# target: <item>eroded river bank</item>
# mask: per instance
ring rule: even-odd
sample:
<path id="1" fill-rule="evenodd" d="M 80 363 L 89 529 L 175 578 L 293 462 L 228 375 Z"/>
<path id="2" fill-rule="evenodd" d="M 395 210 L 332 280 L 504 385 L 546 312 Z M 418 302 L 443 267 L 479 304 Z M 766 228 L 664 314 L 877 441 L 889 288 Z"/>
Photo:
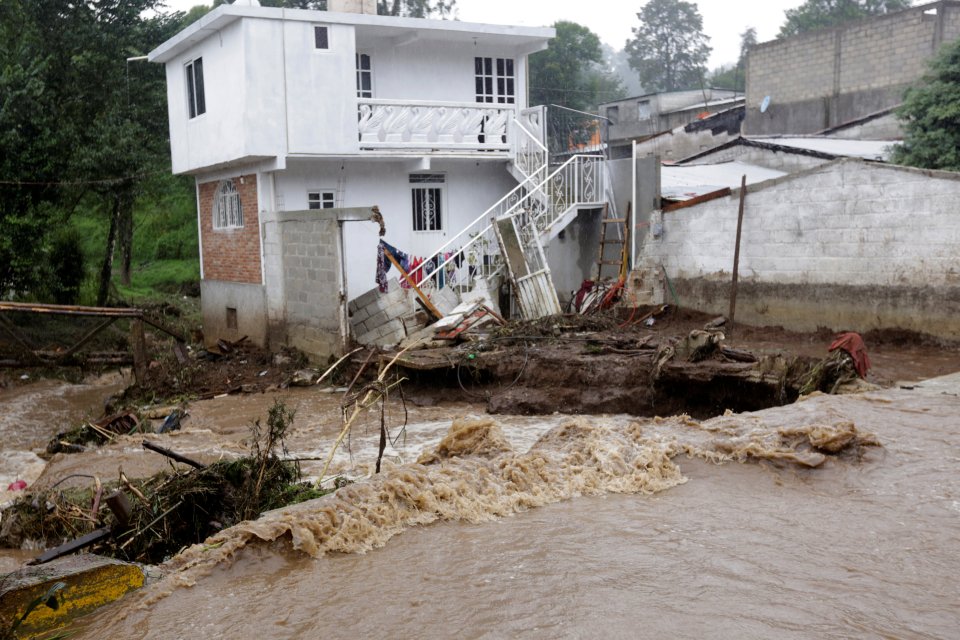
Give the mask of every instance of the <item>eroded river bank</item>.
<path id="1" fill-rule="evenodd" d="M 420 407 L 393 396 L 386 411 L 393 439 L 384 456 L 384 475 L 367 480 L 376 456 L 380 414 L 374 409 L 364 416 L 334 460 L 332 472 L 359 480 L 336 494 L 267 514 L 256 522 L 226 530 L 205 545 L 189 549 L 162 565 L 166 578 L 81 621 L 79 637 L 179 638 L 201 633 L 210 637 L 353 637 L 375 633 L 424 637 L 628 637 L 668 634 L 684 637 L 951 637 L 959 622 L 953 578 L 960 568 L 953 551 L 960 540 L 960 484 L 954 471 L 960 452 L 955 415 L 960 415 L 960 378 L 949 378 L 848 396 L 817 396 L 783 407 L 701 420 L 641 418 L 622 414 L 513 416 L 486 416 L 487 404 L 454 400 Z M 207 463 L 247 451 L 250 426 L 278 397 L 297 412 L 286 446 L 307 475 L 318 474 L 340 427 L 340 395 L 308 387 L 193 401 L 181 431 L 151 436 L 151 440 Z M 42 398 L 71 398 L 72 388 L 42 381 L 30 403 L 10 404 L 0 421 L 5 453 L 40 447 L 66 423 L 94 415 L 101 398 L 78 399 L 65 409 Z M 77 472 L 112 479 L 121 466 L 129 477 L 146 476 L 168 467 L 168 460 L 142 449 L 142 436 L 121 436 L 104 447 L 73 455 L 56 454 L 30 484 L 42 488 Z M 456 447 L 441 443 L 455 423 L 482 425 Z M 858 439 L 835 455 L 821 449 L 854 424 Z M 6 552 L 0 570 L 10 570 L 28 556 Z M 948 367 L 952 356 L 945 353 L 926 367 Z"/>

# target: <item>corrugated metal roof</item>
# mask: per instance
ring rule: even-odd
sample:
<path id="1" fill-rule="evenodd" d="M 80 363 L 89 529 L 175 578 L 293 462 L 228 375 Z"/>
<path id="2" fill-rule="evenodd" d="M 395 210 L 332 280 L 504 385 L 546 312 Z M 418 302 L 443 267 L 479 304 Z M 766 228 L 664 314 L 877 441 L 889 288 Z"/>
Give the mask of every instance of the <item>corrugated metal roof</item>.
<path id="1" fill-rule="evenodd" d="M 833 155 L 839 157 L 857 157 L 862 159 L 887 161 L 890 157 L 891 147 L 899 142 L 895 140 L 881 141 L 840 139 L 831 137 L 816 137 L 812 136 L 792 137 L 768 136 L 750 136 L 744 138 L 750 141 L 819 152 Z"/>
<path id="2" fill-rule="evenodd" d="M 740 187 L 742 175 L 746 175 L 748 185 L 757 183 L 787 175 L 787 173 L 737 161 L 703 165 L 663 165 L 661 169 L 661 197 L 676 201 L 683 201 L 727 188 L 735 189 Z"/>

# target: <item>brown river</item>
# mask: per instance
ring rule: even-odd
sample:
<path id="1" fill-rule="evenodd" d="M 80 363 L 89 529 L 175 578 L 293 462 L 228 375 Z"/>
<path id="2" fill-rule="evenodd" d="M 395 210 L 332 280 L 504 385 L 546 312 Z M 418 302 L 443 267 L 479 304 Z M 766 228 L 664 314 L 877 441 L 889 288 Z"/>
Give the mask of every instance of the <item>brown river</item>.
<path id="1" fill-rule="evenodd" d="M 790 406 L 698 422 L 687 418 L 645 419 L 619 415 L 587 416 L 489 417 L 467 403 L 410 409 L 409 426 L 387 452 L 384 473 L 369 477 L 376 447 L 378 416 L 371 413 L 334 460 L 333 471 L 358 481 L 330 496 L 270 513 L 223 532 L 167 561 L 164 579 L 82 620 L 75 638 L 353 638 L 362 637 L 569 638 L 620 637 L 747 638 L 960 638 L 960 374 L 915 385 L 850 396 L 815 396 Z M 293 390 L 272 394 L 221 398 L 193 404 L 183 431 L 152 438 L 178 451 L 209 460 L 242 452 L 248 424 L 279 397 L 298 410 L 288 447 L 308 473 L 319 473 L 337 431 L 339 395 Z M 55 458 L 33 482 L 42 485 L 83 469 L 110 480 L 121 464 L 128 475 L 151 472 L 168 464 L 141 449 L 138 438 L 124 438 L 100 451 Z M 36 427 L 30 440 L 15 427 L 46 409 L 25 406 L 0 417 L 4 454 L 11 459 L 57 432 L 55 426 Z M 388 423 L 402 421 L 403 409 L 392 404 Z M 24 557 L 6 553 L 0 571 Z M 823 455 L 820 451 L 843 447 L 841 455 Z M 63 411 L 50 406 L 48 420 Z"/>

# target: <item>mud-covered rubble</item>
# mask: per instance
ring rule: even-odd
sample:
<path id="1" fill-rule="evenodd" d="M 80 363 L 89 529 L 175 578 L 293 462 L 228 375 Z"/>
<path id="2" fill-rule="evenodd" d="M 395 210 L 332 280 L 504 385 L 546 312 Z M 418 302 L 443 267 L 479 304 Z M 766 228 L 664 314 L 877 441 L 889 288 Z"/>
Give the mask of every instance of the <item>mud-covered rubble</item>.
<path id="1" fill-rule="evenodd" d="M 811 391 L 842 392 L 859 377 L 848 360 L 831 355 L 832 366 L 819 365 L 821 358 L 781 352 L 756 353 L 727 345 L 723 318 L 707 319 L 700 328 L 674 327 L 684 333 L 672 333 L 660 325 L 671 326 L 669 312 L 661 307 L 640 315 L 644 323 L 610 312 L 588 316 L 566 315 L 509 323 L 463 334 L 456 345 L 439 346 L 432 342 L 409 345 L 397 363 L 417 384 L 417 398 L 434 393 L 439 396 L 462 395 L 485 402 L 490 413 L 528 414 L 565 413 L 625 413 L 648 416 L 686 412 L 701 418 L 718 415 L 727 410 L 750 411 L 788 403 Z M 862 380 L 853 387 L 863 390 Z"/>

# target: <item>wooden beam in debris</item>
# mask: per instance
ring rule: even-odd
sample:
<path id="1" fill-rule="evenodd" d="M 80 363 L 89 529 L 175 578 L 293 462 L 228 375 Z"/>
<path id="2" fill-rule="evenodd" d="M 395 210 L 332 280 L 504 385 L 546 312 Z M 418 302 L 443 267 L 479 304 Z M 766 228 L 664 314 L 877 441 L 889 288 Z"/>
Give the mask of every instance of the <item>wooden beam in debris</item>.
<path id="1" fill-rule="evenodd" d="M 661 210 L 664 212 L 670 212 L 690 207 L 725 196 L 732 194 L 731 188 L 724 188 L 719 190 L 700 195 L 690 199 L 671 203 L 663 206 Z"/>
<path id="2" fill-rule="evenodd" d="M 68 359 L 100 333 L 114 323 L 118 319 L 115 317 L 109 317 L 92 329 L 59 357 L 60 361 Z"/>
<path id="3" fill-rule="evenodd" d="M 144 440 L 141 445 L 145 448 L 158 453 L 174 460 L 194 467 L 198 469 L 205 469 L 207 465 L 196 461 L 158 445 L 152 443 L 146 440 Z"/>
<path id="4" fill-rule="evenodd" d="M 111 528 L 100 528 L 92 532 L 52 549 L 46 551 L 26 564 L 33 565 L 43 564 L 55 559 L 75 552 L 111 536 Z"/>
<path id="5" fill-rule="evenodd" d="M 60 305 L 29 303 L 23 303 L 0 301 L 0 311 L 13 311 L 72 316 L 127 317 L 141 317 L 143 314 L 142 310 L 135 308 L 122 308 L 96 307 L 69 305 Z"/>
<path id="6" fill-rule="evenodd" d="M 0 301 L 0 311 L 33 313 L 72 316 L 89 316 L 109 318 L 128 318 L 141 319 L 146 323 L 169 335 L 179 342 L 186 342 L 186 338 L 181 334 L 167 326 L 160 321 L 145 314 L 143 310 L 138 308 L 97 307 L 70 305 L 62 305 L 31 303 L 24 303 Z"/>
<path id="7" fill-rule="evenodd" d="M 421 290 L 388 249 L 384 247 L 384 254 L 397 269 L 409 285 L 416 293 L 425 307 L 437 320 L 441 319 L 443 315 L 435 306 L 429 298 Z"/>
<path id="8" fill-rule="evenodd" d="M 35 353 L 35 349 L 31 346 L 27 340 L 14 324 L 0 314 L 0 327 L 13 339 L 15 344 L 28 361 L 35 361 L 37 357 Z"/>

